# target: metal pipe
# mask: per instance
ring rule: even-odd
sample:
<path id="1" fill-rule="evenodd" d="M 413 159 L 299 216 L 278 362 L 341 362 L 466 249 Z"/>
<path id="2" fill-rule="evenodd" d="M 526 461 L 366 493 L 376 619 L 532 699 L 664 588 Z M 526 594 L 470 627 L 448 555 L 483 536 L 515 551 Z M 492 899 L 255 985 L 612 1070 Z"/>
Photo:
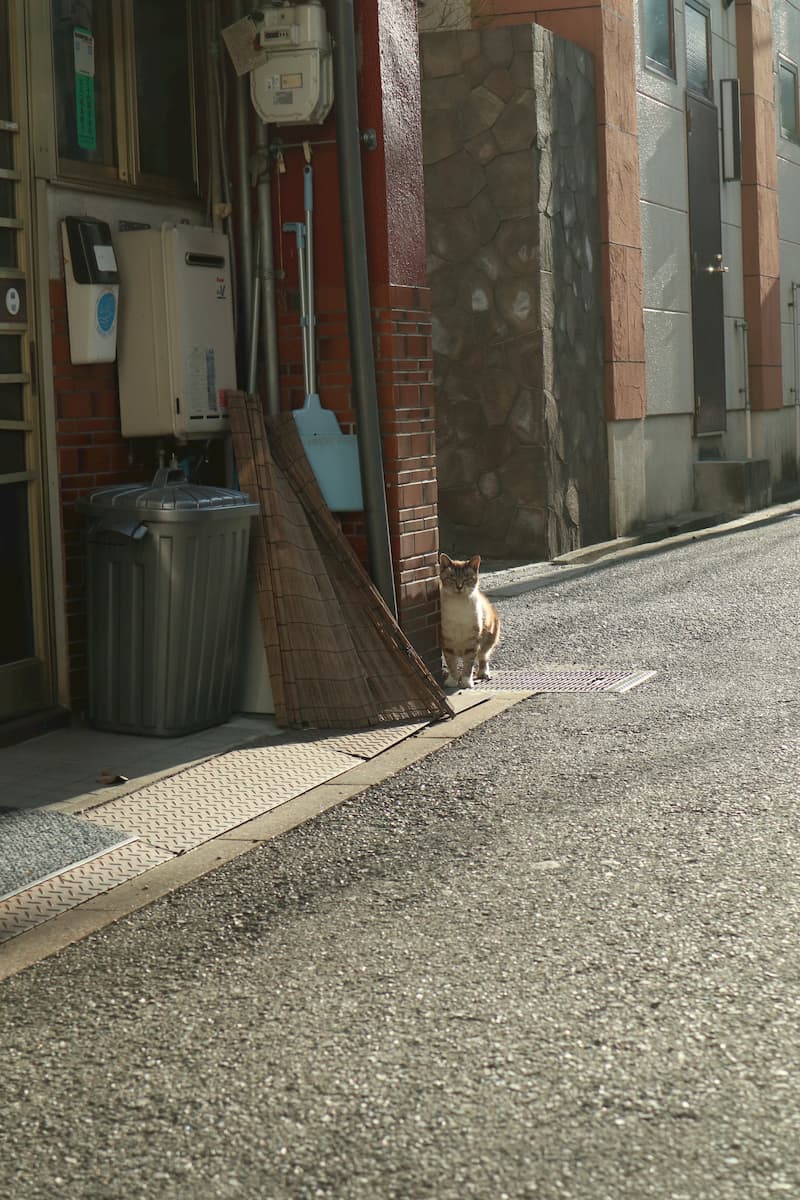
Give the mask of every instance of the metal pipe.
<path id="1" fill-rule="evenodd" d="M 356 413 L 360 464 L 371 575 L 388 608 L 396 616 L 397 610 L 385 488 L 373 345 L 361 167 L 357 88 L 358 84 L 353 0 L 331 0 L 327 7 L 334 46 L 334 86 L 340 197 L 354 408 Z"/>
<path id="2" fill-rule="evenodd" d="M 236 216 L 238 231 L 239 257 L 239 324 L 240 380 L 249 379 L 250 346 L 249 339 L 252 325 L 253 283 L 254 262 L 253 247 L 252 200 L 249 167 L 249 128 L 250 114 L 249 75 L 236 78 L 236 137 L 237 159 Z M 240 16 L 245 17 L 251 8 L 249 0 L 244 0 L 238 6 Z"/>
<path id="3" fill-rule="evenodd" d="M 219 108 L 218 75 L 216 69 L 215 55 L 217 51 L 217 16 L 215 0 L 207 0 L 205 8 L 206 38 L 206 79 L 208 91 L 207 111 L 208 115 L 208 128 L 210 191 L 210 220 L 214 229 L 219 232 L 222 226 L 220 207 L 222 194 L 221 173 L 221 156 L 218 136 L 219 122 Z"/>
<path id="4" fill-rule="evenodd" d="M 311 392 L 312 365 L 313 348 L 310 338 L 310 328 L 308 320 L 309 304 L 309 284 L 306 245 L 307 230 L 303 222 L 285 222 L 282 231 L 294 234 L 296 239 L 301 315 L 301 327 L 303 362 L 304 392 L 307 397 Z"/>
<path id="5" fill-rule="evenodd" d="M 213 75 L 213 85 L 216 101 L 217 136 L 220 170 L 221 200 L 224 214 L 221 219 L 228 244 L 228 250 L 235 329 L 238 338 L 241 316 L 237 257 L 234 235 L 232 192 L 226 133 L 228 122 L 228 107 L 227 78 L 220 60 L 220 17 L 218 0 L 212 0 L 214 15 L 213 30 L 214 36 L 211 46 L 211 67 Z"/>
<path id="6" fill-rule="evenodd" d="M 252 395 L 256 393 L 258 385 L 258 335 L 260 320 L 261 285 L 260 268 L 260 236 L 257 232 L 255 250 L 255 269 L 251 276 L 250 283 L 251 288 L 249 336 L 246 381 L 246 391 Z"/>
<path id="7" fill-rule="evenodd" d="M 256 129 L 256 150 L 255 163 L 257 171 L 256 187 L 260 241 L 260 281 L 262 340 L 266 387 L 267 411 L 274 416 L 280 412 L 280 391 L 278 357 L 277 317 L 275 283 L 272 207 L 271 163 L 269 151 L 269 130 L 265 123 L 258 119 Z"/>
<path id="8" fill-rule="evenodd" d="M 309 163 L 304 166 L 304 205 L 305 227 L 305 267 L 307 306 L 305 310 L 307 329 L 308 361 L 308 380 L 306 394 L 317 395 L 317 381 L 315 343 L 315 330 L 316 322 L 314 284 L 314 242 L 313 219 L 313 169 Z"/>
<path id="9" fill-rule="evenodd" d="M 749 375 L 749 327 L 746 320 L 740 319 L 735 322 L 735 326 L 742 331 L 743 361 L 743 387 L 739 390 L 744 394 L 745 412 L 745 428 L 746 456 L 748 460 L 752 459 L 752 432 Z"/>

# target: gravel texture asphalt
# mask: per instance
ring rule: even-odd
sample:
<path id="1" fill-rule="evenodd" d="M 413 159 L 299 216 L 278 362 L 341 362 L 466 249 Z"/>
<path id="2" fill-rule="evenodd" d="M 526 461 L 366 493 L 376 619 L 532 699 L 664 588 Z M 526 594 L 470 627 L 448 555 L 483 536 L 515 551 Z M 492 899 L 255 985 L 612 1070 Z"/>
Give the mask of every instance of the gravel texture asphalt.
<path id="1" fill-rule="evenodd" d="M 800 522 L 797 518 L 607 567 L 499 603 L 505 633 L 497 666 L 654 667 L 658 677 L 626 695 L 555 695 L 532 698 L 339 808 L 0 985 L 2 1136 L 0 1194 L 12 1198 L 334 1200 L 740 1200 L 800 1194 L 800 881 L 798 863 Z"/>

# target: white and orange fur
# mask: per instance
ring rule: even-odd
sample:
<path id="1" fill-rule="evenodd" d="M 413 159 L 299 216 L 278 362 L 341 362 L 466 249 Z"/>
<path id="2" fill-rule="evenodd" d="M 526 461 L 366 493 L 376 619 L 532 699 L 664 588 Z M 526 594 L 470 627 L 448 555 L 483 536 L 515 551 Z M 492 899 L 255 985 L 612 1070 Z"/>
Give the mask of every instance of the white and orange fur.
<path id="1" fill-rule="evenodd" d="M 498 642 L 500 633 L 500 621 L 495 609 L 479 589 L 480 555 L 466 560 L 454 560 L 442 552 L 439 565 L 441 644 L 447 668 L 445 686 L 473 688 L 476 680 L 489 679 L 489 659 Z"/>

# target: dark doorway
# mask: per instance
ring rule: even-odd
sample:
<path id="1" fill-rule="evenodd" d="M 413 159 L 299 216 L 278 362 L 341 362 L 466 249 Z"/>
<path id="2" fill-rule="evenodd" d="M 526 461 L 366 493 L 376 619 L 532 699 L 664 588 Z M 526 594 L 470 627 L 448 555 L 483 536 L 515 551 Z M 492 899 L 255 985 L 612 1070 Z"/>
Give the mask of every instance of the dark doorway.
<path id="1" fill-rule="evenodd" d="M 695 405 L 695 435 L 723 432 L 726 427 L 724 307 L 723 278 L 727 268 L 723 263 L 720 200 L 720 176 L 717 108 L 705 98 L 687 93 L 686 104 L 690 242 L 692 269 L 691 279 L 693 355 Z"/>

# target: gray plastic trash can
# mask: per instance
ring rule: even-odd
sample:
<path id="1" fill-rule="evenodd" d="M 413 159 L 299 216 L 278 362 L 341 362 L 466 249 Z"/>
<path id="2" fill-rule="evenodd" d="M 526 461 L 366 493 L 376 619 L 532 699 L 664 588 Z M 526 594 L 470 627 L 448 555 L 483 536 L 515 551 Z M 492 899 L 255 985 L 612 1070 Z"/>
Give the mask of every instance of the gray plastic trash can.
<path id="1" fill-rule="evenodd" d="M 88 517 L 89 719 L 98 728 L 145 735 L 176 736 L 224 722 L 230 717 L 243 605 L 251 520 L 258 508 L 245 493 L 188 483 L 179 469 L 162 468 L 149 485 L 126 485 L 100 489 L 78 504 Z"/>

